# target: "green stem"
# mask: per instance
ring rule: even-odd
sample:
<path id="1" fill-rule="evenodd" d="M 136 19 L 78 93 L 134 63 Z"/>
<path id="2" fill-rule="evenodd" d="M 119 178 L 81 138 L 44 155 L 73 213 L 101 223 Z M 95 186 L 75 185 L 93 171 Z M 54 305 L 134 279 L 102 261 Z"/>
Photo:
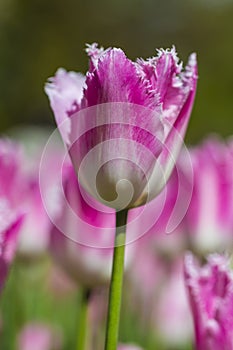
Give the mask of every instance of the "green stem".
<path id="1" fill-rule="evenodd" d="M 111 281 L 109 295 L 109 300 L 108 313 L 106 334 L 105 345 L 105 350 L 116 350 L 117 348 L 119 327 L 121 305 L 122 289 L 124 270 L 125 241 L 126 237 L 127 210 L 124 210 L 116 213 L 116 228 L 115 241 L 113 261 Z"/>
<path id="2" fill-rule="evenodd" d="M 77 341 L 77 345 L 76 349 L 79 350 L 85 350 L 86 344 L 87 321 L 88 305 L 88 304 L 90 297 L 91 291 L 88 289 L 84 287 L 83 287 L 81 291 L 80 299 L 80 306 L 79 319 L 78 326 Z"/>

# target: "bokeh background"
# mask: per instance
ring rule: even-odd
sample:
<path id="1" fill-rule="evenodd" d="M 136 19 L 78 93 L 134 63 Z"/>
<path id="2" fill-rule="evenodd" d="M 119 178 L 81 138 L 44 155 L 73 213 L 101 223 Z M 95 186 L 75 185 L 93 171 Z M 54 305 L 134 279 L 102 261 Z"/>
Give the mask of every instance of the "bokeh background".
<path id="1" fill-rule="evenodd" d="M 85 43 L 98 42 L 104 46 L 115 46 L 122 47 L 130 58 L 151 56 L 155 54 L 155 49 L 161 47 L 168 47 L 175 44 L 182 60 L 186 63 L 189 53 L 195 50 L 198 54 L 199 66 L 199 85 L 196 103 L 186 139 L 188 143 L 195 143 L 204 137 L 207 133 L 216 132 L 224 136 L 230 135 L 233 131 L 233 22 L 233 0 L 225 0 L 100 0 L 65 0 L 0 0 L 0 133 L 4 134 L 12 127 L 24 124 L 43 125 L 54 125 L 53 118 L 43 88 L 46 79 L 53 74 L 58 67 L 85 72 L 87 68 L 87 59 L 84 51 Z"/>

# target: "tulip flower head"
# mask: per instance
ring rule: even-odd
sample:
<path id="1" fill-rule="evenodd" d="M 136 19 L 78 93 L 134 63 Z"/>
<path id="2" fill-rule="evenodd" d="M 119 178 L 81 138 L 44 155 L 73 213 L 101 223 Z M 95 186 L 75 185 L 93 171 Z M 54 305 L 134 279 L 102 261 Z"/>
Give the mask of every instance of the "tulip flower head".
<path id="1" fill-rule="evenodd" d="M 186 218 L 186 223 L 190 236 L 191 241 L 195 248 L 203 252 L 212 252 L 218 250 L 226 249 L 232 243 L 233 225 L 233 155 L 230 145 L 212 137 L 204 142 L 201 146 L 191 149 L 190 153 L 192 161 L 194 177 L 194 182 L 191 204 L 188 210 Z"/>
<path id="2" fill-rule="evenodd" d="M 55 77 L 51 78 L 46 88 L 59 130 L 67 147 L 81 185 L 90 195 L 107 206 L 119 210 L 135 207 L 144 204 L 156 196 L 164 186 L 171 172 L 183 141 L 193 104 L 196 90 L 197 72 L 196 55 L 192 54 L 184 71 L 174 48 L 170 50 L 158 50 L 158 56 L 146 60 L 138 59 L 135 63 L 128 59 L 122 50 L 117 48 L 99 49 L 96 43 L 88 46 L 86 51 L 90 59 L 89 70 L 85 76 L 79 73 L 67 72 L 63 69 L 58 70 Z"/>
<path id="3" fill-rule="evenodd" d="M 196 345 L 196 350 L 220 350 L 218 349 L 231 350 L 233 347 L 233 274 L 229 267 L 229 261 L 225 256 L 217 255 L 217 254 L 208 256 L 207 265 L 200 266 L 193 256 L 190 253 L 186 255 L 185 262 L 185 281 L 188 292 L 193 318 L 195 331 Z"/>

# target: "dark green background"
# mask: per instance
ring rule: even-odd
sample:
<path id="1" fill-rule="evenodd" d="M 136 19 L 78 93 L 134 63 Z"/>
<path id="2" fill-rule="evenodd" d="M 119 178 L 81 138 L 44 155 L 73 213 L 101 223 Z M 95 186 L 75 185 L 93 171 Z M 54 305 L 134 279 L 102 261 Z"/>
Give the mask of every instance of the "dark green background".
<path id="1" fill-rule="evenodd" d="M 91 0 L 87 1 L 63 0 L 0 0 L 0 133 L 4 133 L 10 127 L 23 124 L 46 124 L 53 125 L 53 117 L 48 105 L 47 99 L 43 91 L 43 85 L 47 78 L 52 75 L 58 67 L 62 66 L 69 69 L 85 72 L 87 68 L 87 60 L 83 49 L 86 42 L 90 43 L 96 41 L 105 46 L 115 46 L 122 47 L 130 58 L 134 59 L 139 56 L 145 57 L 154 55 L 156 47 L 168 47 L 175 44 L 181 58 L 186 62 L 189 53 L 196 50 L 199 61 L 199 82 L 197 98 L 187 137 L 188 142 L 196 142 L 209 133 L 217 132 L 225 137 L 233 133 L 233 1 L 213 0 L 143 0 Z"/>

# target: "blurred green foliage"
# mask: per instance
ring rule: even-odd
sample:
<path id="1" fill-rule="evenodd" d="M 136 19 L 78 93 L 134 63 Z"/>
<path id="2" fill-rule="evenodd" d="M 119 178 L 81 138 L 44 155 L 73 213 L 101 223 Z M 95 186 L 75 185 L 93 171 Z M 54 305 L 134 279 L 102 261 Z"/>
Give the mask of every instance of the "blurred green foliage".
<path id="1" fill-rule="evenodd" d="M 233 28 L 232 24 L 233 12 L 233 1 L 183 0 L 111 0 L 88 1 L 80 0 L 32 0 L 1 0 L 0 7 L 0 133 L 4 132 L 8 128 L 22 123 L 39 124 L 53 124 L 53 117 L 48 105 L 47 99 L 43 91 L 43 86 L 47 78 L 52 75 L 58 67 L 62 66 L 69 69 L 85 72 L 87 68 L 87 60 L 83 49 L 86 42 L 90 43 L 95 41 L 104 46 L 118 46 L 123 48 L 129 57 L 133 59 L 139 56 L 145 57 L 154 55 L 156 47 L 168 47 L 175 44 L 181 58 L 186 62 L 189 53 L 196 50 L 199 61 L 199 83 L 197 99 L 187 137 L 188 142 L 195 142 L 210 132 L 217 132 L 224 136 L 230 135 L 233 131 L 233 120 L 232 116 L 233 106 L 232 98 L 233 94 L 233 46 L 232 42 Z"/>

